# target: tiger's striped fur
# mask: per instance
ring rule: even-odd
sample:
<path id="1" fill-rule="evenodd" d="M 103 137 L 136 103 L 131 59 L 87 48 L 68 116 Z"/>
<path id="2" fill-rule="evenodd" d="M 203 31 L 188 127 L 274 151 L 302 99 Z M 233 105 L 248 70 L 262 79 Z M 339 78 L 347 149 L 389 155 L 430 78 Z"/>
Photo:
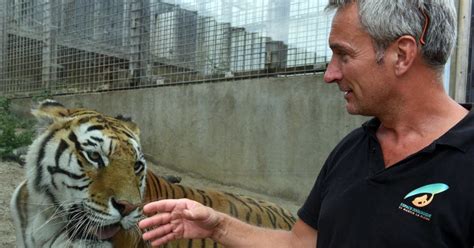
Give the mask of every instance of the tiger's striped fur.
<path id="1" fill-rule="evenodd" d="M 144 203 L 167 198 L 189 198 L 253 224 L 271 228 L 290 229 L 295 220 L 291 213 L 274 204 L 228 193 L 209 190 L 201 190 L 170 182 L 148 170 L 140 145 L 138 127 L 129 120 L 122 118 L 112 118 L 91 110 L 83 109 L 68 109 L 55 101 L 47 100 L 32 112 L 40 121 L 39 134 L 29 149 L 26 161 L 26 180 L 19 185 L 12 198 L 11 207 L 17 235 L 17 247 L 145 247 L 149 246 L 141 238 L 141 233 L 136 224 L 142 216 L 141 207 Z M 167 244 L 165 247 L 221 247 L 210 240 L 182 240 Z"/>
<path id="2" fill-rule="evenodd" d="M 221 191 L 207 189 L 203 190 L 185 186 L 180 184 L 173 184 L 152 173 L 147 173 L 147 187 L 146 195 L 147 201 L 153 201 L 159 199 L 173 199 L 186 198 L 194 200 L 221 212 L 226 213 L 248 223 L 263 227 L 278 229 L 290 230 L 295 222 L 294 216 L 287 210 L 273 203 L 266 201 L 258 200 L 254 198 Z M 206 247 L 223 247 L 210 239 L 205 239 L 197 240 L 180 240 L 169 243 L 162 247 L 168 248 Z"/>

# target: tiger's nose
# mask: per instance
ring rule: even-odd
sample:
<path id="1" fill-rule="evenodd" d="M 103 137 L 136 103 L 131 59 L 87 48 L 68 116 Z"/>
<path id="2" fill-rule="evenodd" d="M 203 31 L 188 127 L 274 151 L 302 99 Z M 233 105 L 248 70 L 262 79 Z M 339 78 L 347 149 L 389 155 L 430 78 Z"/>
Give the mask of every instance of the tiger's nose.
<path id="1" fill-rule="evenodd" d="M 127 201 L 123 200 L 117 200 L 114 198 L 112 198 L 111 201 L 112 204 L 115 209 L 119 212 L 121 216 L 126 216 L 131 213 L 131 212 L 137 208 L 137 206 Z"/>

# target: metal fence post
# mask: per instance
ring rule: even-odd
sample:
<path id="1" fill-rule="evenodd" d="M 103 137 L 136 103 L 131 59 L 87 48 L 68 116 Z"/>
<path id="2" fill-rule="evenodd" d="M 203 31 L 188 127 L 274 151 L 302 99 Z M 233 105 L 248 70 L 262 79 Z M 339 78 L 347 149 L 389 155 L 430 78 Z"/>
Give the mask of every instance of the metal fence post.
<path id="1" fill-rule="evenodd" d="M 149 27 L 150 29 L 149 0 L 130 0 L 130 44 L 130 56 L 129 60 L 130 66 L 131 86 L 135 87 L 144 84 L 144 80 L 148 79 L 149 56 L 148 56 L 150 36 Z"/>
<path id="2" fill-rule="evenodd" d="M 43 5 L 43 14 L 44 14 L 42 27 L 43 37 L 42 60 L 42 85 L 43 89 L 47 91 L 52 89 L 53 85 L 56 81 L 57 77 L 57 49 L 56 38 L 57 28 L 53 25 L 55 25 L 54 18 L 55 20 L 56 16 L 54 12 L 56 6 L 57 9 L 56 0 L 44 0 Z"/>
<path id="3" fill-rule="evenodd" d="M 7 40 L 8 36 L 6 27 L 7 23 L 7 12 L 8 14 L 7 7 L 7 0 L 0 0 L 0 88 L 2 88 L 7 85 L 5 81 L 6 75 L 7 58 L 6 60 L 7 54 Z"/>

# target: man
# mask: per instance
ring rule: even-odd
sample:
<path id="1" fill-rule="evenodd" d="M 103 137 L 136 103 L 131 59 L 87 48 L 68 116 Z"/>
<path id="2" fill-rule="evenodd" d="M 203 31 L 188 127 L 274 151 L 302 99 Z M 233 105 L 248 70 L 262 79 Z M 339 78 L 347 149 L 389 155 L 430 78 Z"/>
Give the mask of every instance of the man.
<path id="1" fill-rule="evenodd" d="M 210 237 L 228 247 L 398 247 L 473 247 L 474 241 L 474 184 L 474 115 L 453 100 L 445 93 L 442 83 L 442 71 L 455 42 L 456 15 L 453 2 L 449 0 L 331 0 L 327 8 L 337 10 L 333 20 L 329 41 L 333 54 L 324 77 L 326 82 L 337 84 L 347 102 L 346 108 L 349 113 L 376 117 L 345 137 L 330 154 L 307 200 L 298 213 L 299 219 L 290 232 L 263 229 L 251 226 L 189 200 L 168 200 L 151 203 L 144 207 L 144 213 L 154 215 L 138 223 L 141 228 L 158 227 L 145 233 L 142 237 L 156 245 L 175 239 Z"/>

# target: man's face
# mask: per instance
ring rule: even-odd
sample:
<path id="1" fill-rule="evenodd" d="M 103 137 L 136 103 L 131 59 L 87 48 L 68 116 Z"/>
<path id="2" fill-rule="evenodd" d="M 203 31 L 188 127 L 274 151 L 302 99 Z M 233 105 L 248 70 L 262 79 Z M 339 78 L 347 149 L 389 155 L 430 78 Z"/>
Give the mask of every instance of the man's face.
<path id="1" fill-rule="evenodd" d="M 371 38 L 363 29 L 360 23 L 356 4 L 352 4 L 338 10 L 333 20 L 332 26 L 329 39 L 329 45 L 333 52 L 333 55 L 323 79 L 328 83 L 336 82 L 343 93 L 346 101 L 346 109 L 351 114 L 355 114 L 375 116 L 383 110 L 386 104 L 386 100 L 390 95 L 390 79 L 394 73 L 387 69 L 387 63 L 376 63 L 376 53 Z"/>

